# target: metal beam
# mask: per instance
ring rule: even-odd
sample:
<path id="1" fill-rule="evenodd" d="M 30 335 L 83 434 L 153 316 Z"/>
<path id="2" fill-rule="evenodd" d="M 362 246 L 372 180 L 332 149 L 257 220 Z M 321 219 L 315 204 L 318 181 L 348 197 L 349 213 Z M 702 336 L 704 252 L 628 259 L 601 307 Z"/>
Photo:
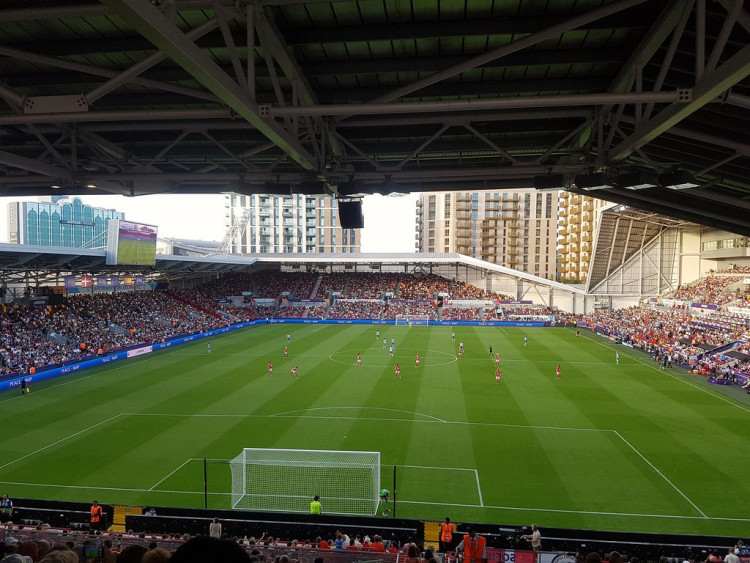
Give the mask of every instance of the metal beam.
<path id="1" fill-rule="evenodd" d="M 114 78 L 120 75 L 120 72 L 59 58 L 7 47 L 0 45 L 0 54 L 11 58 L 33 63 L 82 73 L 105 78 Z M 143 86 L 205 100 L 212 101 L 219 101 L 216 96 L 208 92 L 185 87 L 170 83 L 139 77 L 132 77 L 129 82 Z"/>
<path id="2" fill-rule="evenodd" d="M 607 162 L 616 162 L 626 158 L 635 151 L 660 135 L 710 102 L 720 94 L 746 78 L 750 73 L 750 45 L 747 45 L 713 72 L 704 73 L 703 78 L 693 88 L 691 101 L 685 104 L 673 103 L 654 117 L 638 126 L 634 132 L 613 149 L 607 156 Z"/>
<path id="3" fill-rule="evenodd" d="M 4 151 L 0 151 L 0 163 L 11 167 L 37 173 L 49 177 L 48 179 L 55 179 L 72 181 L 74 178 L 74 173 L 70 170 L 56 166 L 51 165 Z"/>
<path id="4" fill-rule="evenodd" d="M 86 100 L 91 104 L 97 100 L 151 68 L 167 58 L 166 54 L 162 52 L 156 52 L 130 67 L 104 83 L 85 94 Z M 215 29 L 220 24 L 214 19 L 207 22 L 187 33 L 185 37 L 191 41 L 196 40 Z"/>
<path id="5" fill-rule="evenodd" d="M 318 116 L 410 114 L 421 113 L 468 111 L 480 111 L 502 109 L 591 106 L 613 104 L 648 103 L 646 102 L 662 103 L 666 102 L 679 103 L 682 91 L 674 90 L 672 91 L 632 93 L 623 94 L 613 93 L 511 97 L 495 99 L 477 99 L 450 101 L 353 104 L 336 104 L 313 106 L 297 106 L 269 107 L 269 113 L 275 117 L 287 117 L 311 115 Z"/>
<path id="6" fill-rule="evenodd" d="M 64 5 L 58 5 L 47 7 L 27 7 L 15 9 L 0 10 L 0 22 L 7 21 L 11 22 L 32 21 L 50 19 L 59 19 L 80 18 L 100 16 L 107 16 L 106 7 L 94 4 L 74 4 L 65 2 Z M 177 10 L 206 10 L 212 7 L 212 0 L 175 0 Z M 234 0 L 221 0 L 227 8 L 232 8 L 235 4 Z"/>
<path id="7" fill-rule="evenodd" d="M 157 47 L 163 51 L 224 102 L 283 150 L 291 159 L 307 170 L 316 171 L 320 168 L 314 158 L 287 132 L 274 122 L 261 117 L 257 106 L 242 87 L 232 79 L 194 43 L 186 39 L 184 34 L 147 0 L 100 0 L 109 8 Z"/>
<path id="8" fill-rule="evenodd" d="M 559 36 L 568 31 L 641 4 L 646 0 L 620 0 L 552 26 L 541 32 L 528 35 L 509 44 L 469 59 L 462 63 L 448 68 L 423 79 L 403 86 L 373 100 L 373 104 L 391 101 L 417 91 L 425 87 L 452 77 L 517 51 L 531 47 L 539 43 Z"/>

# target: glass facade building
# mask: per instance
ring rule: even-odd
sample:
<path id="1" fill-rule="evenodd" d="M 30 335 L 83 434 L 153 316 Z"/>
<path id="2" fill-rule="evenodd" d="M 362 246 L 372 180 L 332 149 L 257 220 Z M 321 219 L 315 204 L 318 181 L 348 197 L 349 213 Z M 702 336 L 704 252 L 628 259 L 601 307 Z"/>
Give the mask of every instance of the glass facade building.
<path id="1" fill-rule="evenodd" d="M 109 219 L 124 219 L 126 214 L 110 209 L 96 208 L 82 202 L 80 198 L 54 200 L 33 202 L 13 202 L 8 204 L 9 243 L 36 245 L 55 247 L 82 248 L 106 248 Z"/>

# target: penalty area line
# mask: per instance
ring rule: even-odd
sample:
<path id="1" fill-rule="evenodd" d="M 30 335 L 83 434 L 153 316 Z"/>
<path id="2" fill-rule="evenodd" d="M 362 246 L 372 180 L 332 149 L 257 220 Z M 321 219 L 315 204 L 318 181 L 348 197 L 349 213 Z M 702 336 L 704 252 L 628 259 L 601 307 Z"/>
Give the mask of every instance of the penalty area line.
<path id="1" fill-rule="evenodd" d="M 120 413 L 105 420 L 76 432 L 31 452 L 8 462 L 0 466 L 0 469 L 3 469 L 22 460 L 42 452 L 72 438 L 76 437 L 102 425 L 106 424 L 124 415 Z"/>
<path id="2" fill-rule="evenodd" d="M 165 481 L 170 477 L 179 471 L 186 465 L 192 462 L 198 461 L 215 462 L 227 463 L 231 460 L 226 459 L 216 458 L 198 458 L 192 457 L 183 462 L 183 463 L 160 480 L 148 489 L 148 491 L 154 491 L 158 485 Z M 162 492 L 157 489 L 156 492 Z"/>
<path id="3" fill-rule="evenodd" d="M 634 452 L 644 461 L 665 481 L 687 501 L 703 518 L 709 518 L 692 500 L 652 463 L 647 458 L 616 430 L 612 431 L 616 435 Z"/>

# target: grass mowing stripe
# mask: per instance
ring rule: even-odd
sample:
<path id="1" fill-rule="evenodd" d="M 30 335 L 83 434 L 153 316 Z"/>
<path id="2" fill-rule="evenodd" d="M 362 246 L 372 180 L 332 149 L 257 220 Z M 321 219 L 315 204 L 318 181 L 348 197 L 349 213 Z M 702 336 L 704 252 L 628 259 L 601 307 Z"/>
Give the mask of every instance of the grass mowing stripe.
<path id="1" fill-rule="evenodd" d="M 630 353 L 632 358 L 637 362 L 644 365 L 650 369 L 669 376 L 673 379 L 689 386 L 746 412 L 750 413 L 750 408 L 741 404 L 693 383 L 678 375 L 666 370 L 659 370 L 650 363 L 636 356 L 637 352 L 634 351 Z M 598 340 L 592 335 L 585 336 L 591 341 L 599 345 L 612 350 L 615 350 L 606 343 Z"/>
<path id="2" fill-rule="evenodd" d="M 448 508 L 453 520 L 518 524 L 533 518 L 541 525 L 654 532 L 742 534 L 750 485 L 742 469 L 750 464 L 750 438 L 741 431 L 750 423 L 749 409 L 726 409 L 722 403 L 706 399 L 706 390 L 678 379 L 653 377 L 654 367 L 626 352 L 617 368 L 612 348 L 564 329 L 359 326 L 263 325 L 120 362 L 67 379 L 60 385 L 37 384 L 30 395 L 7 398 L 0 420 L 12 420 L 13 434 L 6 439 L 5 459 L 20 461 L 0 469 L 0 479 L 12 485 L 11 495 L 85 501 L 100 486 L 105 502 L 193 507 L 202 504 L 202 472 L 185 458 L 231 459 L 243 447 L 375 450 L 398 465 L 461 466 L 467 472 L 410 474 L 418 482 L 402 489 L 400 516 L 442 520 Z M 227 465 L 209 466 L 209 508 L 226 508 L 230 481 Z M 501 354 L 502 384 L 494 385 L 494 359 L 488 356 L 488 345 Z M 75 437 L 72 433 L 120 412 L 117 424 L 100 426 Z M 395 359 L 382 349 L 382 338 L 396 338 Z M 93 450 L 108 462 L 94 468 L 87 462 Z M 292 334 L 289 359 L 282 358 L 287 333 Z M 403 380 L 393 381 L 393 364 L 401 363 Z M 301 376 L 290 380 L 286 372 L 299 363 Z M 555 364 L 563 363 L 563 381 L 555 382 Z M 269 379 L 265 365 L 272 359 L 278 374 Z M 454 359 L 460 340 L 466 345 L 461 362 Z M 366 369 L 356 367 L 356 354 L 360 349 Z M 415 353 L 421 353 L 422 368 L 414 368 Z M 695 507 L 709 507 L 701 517 Z M 204 353 L 209 340 L 214 354 Z M 732 451 L 731 463 L 721 454 Z"/>
<path id="3" fill-rule="evenodd" d="M 625 438 L 617 431 L 613 431 L 615 435 L 616 435 L 642 459 L 661 477 L 685 499 L 689 502 L 702 517 L 707 518 L 707 516 L 696 504 L 653 464 Z"/>
<path id="4" fill-rule="evenodd" d="M 108 423 L 122 416 L 123 415 L 119 414 L 81 430 L 35 450 L 2 465 L 0 465 L 0 470 L 42 452 L 63 442 L 90 431 L 100 426 Z"/>

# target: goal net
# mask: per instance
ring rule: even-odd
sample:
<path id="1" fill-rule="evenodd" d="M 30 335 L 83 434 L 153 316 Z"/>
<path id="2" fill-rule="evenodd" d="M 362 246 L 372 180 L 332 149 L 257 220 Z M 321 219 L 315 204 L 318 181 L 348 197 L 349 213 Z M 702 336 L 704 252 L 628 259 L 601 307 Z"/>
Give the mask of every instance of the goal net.
<path id="1" fill-rule="evenodd" d="M 320 496 L 323 512 L 358 515 L 376 515 L 379 498 L 380 484 L 380 452 L 316 450 L 268 449 L 246 448 L 229 462 L 232 476 L 231 504 L 233 509 L 297 512 L 310 512 L 310 503 L 316 495 Z"/>
<path id="2" fill-rule="evenodd" d="M 416 315 L 396 315 L 395 320 L 395 325 L 425 326 L 429 325 L 430 321 L 430 315 Z"/>

